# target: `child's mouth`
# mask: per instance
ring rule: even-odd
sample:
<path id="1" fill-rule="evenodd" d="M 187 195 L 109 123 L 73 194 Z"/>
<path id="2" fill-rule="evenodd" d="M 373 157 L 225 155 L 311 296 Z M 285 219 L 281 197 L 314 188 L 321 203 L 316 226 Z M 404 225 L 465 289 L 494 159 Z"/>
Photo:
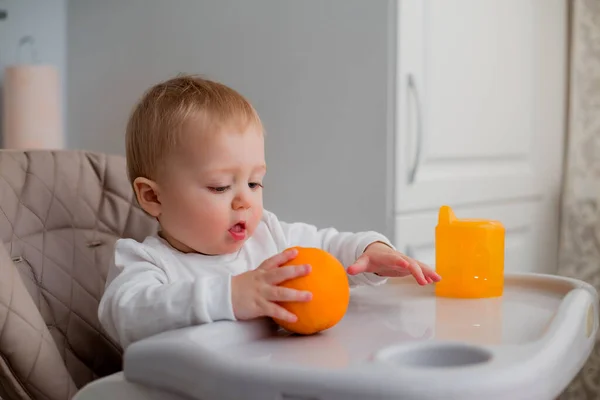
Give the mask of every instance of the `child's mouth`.
<path id="1" fill-rule="evenodd" d="M 229 233 L 230 233 L 234 240 L 241 240 L 245 239 L 246 235 L 246 222 L 242 221 L 237 223 L 229 229 Z"/>

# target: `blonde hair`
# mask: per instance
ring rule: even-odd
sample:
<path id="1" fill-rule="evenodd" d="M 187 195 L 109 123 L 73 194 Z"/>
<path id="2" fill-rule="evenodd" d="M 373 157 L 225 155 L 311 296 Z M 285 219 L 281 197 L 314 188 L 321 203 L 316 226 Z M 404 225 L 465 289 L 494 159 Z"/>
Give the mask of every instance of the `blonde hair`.
<path id="1" fill-rule="evenodd" d="M 250 103 L 239 93 L 223 84 L 192 75 L 181 75 L 152 86 L 143 96 L 131 113 L 126 130 L 126 154 L 128 174 L 131 184 L 138 176 L 154 180 L 160 164 L 180 144 L 182 127 L 191 115 L 199 119 L 201 125 L 197 127 L 199 133 L 215 132 L 226 126 L 233 126 L 243 132 L 251 124 L 255 124 L 262 130 L 262 124 L 257 113 Z"/>

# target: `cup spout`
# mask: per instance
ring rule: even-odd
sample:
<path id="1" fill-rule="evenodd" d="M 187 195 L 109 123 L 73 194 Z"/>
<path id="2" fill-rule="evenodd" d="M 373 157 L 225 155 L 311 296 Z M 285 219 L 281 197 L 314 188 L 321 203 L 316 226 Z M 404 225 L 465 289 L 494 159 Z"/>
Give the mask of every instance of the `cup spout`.
<path id="1" fill-rule="evenodd" d="M 455 219 L 456 221 L 456 217 L 451 207 L 447 205 L 442 205 L 439 211 L 438 218 L 438 224 L 441 225 L 447 225 L 451 224 Z"/>

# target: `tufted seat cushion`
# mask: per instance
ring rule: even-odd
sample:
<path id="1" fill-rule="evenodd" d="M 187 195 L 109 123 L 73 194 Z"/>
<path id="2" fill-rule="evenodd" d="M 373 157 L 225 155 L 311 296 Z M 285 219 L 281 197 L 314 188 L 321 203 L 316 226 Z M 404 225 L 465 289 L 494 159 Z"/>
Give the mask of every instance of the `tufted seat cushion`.
<path id="1" fill-rule="evenodd" d="M 1 150 L 0 155 L 0 241 L 0 293 L 0 397 L 7 399 L 50 399 L 63 400 L 71 398 L 77 389 L 97 378 L 121 370 L 121 349 L 102 331 L 97 318 L 97 308 L 113 258 L 113 245 L 118 237 L 131 237 L 140 240 L 156 230 L 157 224 L 137 206 L 126 173 L 125 160 L 121 157 L 81 151 L 17 151 Z"/>

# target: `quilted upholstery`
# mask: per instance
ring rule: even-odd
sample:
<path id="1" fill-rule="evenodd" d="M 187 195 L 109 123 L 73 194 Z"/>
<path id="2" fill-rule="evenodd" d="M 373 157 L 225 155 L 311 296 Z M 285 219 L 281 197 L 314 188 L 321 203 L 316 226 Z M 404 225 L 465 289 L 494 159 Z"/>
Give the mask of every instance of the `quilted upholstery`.
<path id="1" fill-rule="evenodd" d="M 97 318 L 97 308 L 113 258 L 113 244 L 118 237 L 131 237 L 141 240 L 156 229 L 156 223 L 138 207 L 127 179 L 124 158 L 82 151 L 20 151 L 0 150 L 0 397 L 7 399 L 70 399 L 78 388 L 95 379 L 121 369 L 121 349 L 102 331 Z"/>

